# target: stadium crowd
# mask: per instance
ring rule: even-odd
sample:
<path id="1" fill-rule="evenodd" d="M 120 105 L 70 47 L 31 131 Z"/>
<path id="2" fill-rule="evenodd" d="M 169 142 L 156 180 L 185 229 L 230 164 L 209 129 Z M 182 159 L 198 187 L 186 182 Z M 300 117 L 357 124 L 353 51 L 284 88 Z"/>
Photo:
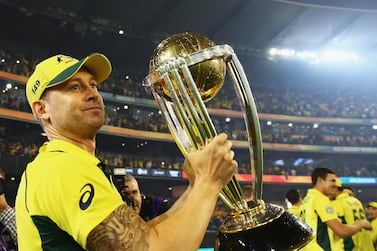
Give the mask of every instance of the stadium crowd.
<path id="1" fill-rule="evenodd" d="M 346 118 L 357 118 L 372 119 L 376 117 L 377 113 L 377 104 L 373 95 L 370 90 L 357 87 L 351 89 L 347 88 L 323 88 L 319 88 L 308 86 L 296 86 L 295 88 L 283 86 L 276 84 L 252 83 L 253 87 L 253 93 L 258 111 L 261 113 L 291 115 L 309 117 Z M 112 93 L 113 96 L 129 96 L 141 98 L 152 99 L 151 93 L 145 90 L 141 83 L 144 76 L 139 74 L 127 75 L 120 71 L 114 70 L 110 78 L 100 86 L 101 91 Z M 40 58 L 30 58 L 26 57 L 21 54 L 8 52 L 4 49 L 0 49 L 0 70 L 23 76 L 28 76 Z M 221 96 L 221 100 L 216 99 L 212 102 L 208 102 L 208 107 L 213 108 L 236 110 L 240 110 L 239 104 L 233 91 L 229 91 L 232 86 L 227 80 L 218 95 Z"/>
<path id="2" fill-rule="evenodd" d="M 374 119 L 377 114 L 377 105 L 373 93 L 360 89 L 355 90 L 337 89 L 299 88 L 289 88 L 278 86 L 257 84 L 252 88 L 258 112 L 269 114 L 289 115 L 304 117 Z M 272 143 L 313 145 L 340 146 L 377 147 L 377 139 L 372 127 L 363 124 L 355 125 L 327 124 L 315 127 L 311 124 L 303 123 L 291 124 L 279 122 L 268 123 L 261 121 L 263 142 Z M 125 106 L 110 100 L 105 100 L 107 112 L 106 125 L 158 132 L 168 132 L 168 128 L 157 108 L 145 107 L 141 105 L 131 105 Z M 164 162 L 157 158 L 110 152 L 98 152 L 97 156 L 108 166 L 117 167 L 165 168 L 179 170 L 182 166 L 182 161 L 175 158 L 164 158 Z M 125 75 L 115 70 L 112 75 L 100 88 L 101 92 L 108 93 L 113 97 L 124 96 L 136 97 L 146 99 L 153 99 L 151 93 L 143 88 L 141 83 L 144 76 L 136 75 Z M 32 157 L 36 155 L 40 142 L 23 142 L 6 133 L 7 129 L 4 125 L 0 125 L 0 156 L 27 156 Z M 0 98 L 0 107 L 20 111 L 31 112 L 25 97 L 24 85 L 17 83 L 11 83 L 5 80 L 0 80 L 2 91 Z M 0 71 L 11 73 L 28 77 L 39 58 L 29 58 L 19 54 L 0 49 Z M 314 163 L 305 163 L 295 164 L 292 159 L 287 158 L 278 163 L 273 159 L 265 159 L 264 174 L 285 175 L 309 175 L 314 167 Z M 351 161 L 335 162 L 332 168 L 340 176 L 373 177 L 377 176 L 374 163 L 355 159 Z M 206 105 L 211 108 L 234 110 L 241 109 L 229 82 L 226 82 L 218 95 L 221 99 L 214 99 Z M 233 140 L 247 140 L 242 118 L 236 123 L 225 122 L 223 117 L 214 116 L 215 128 L 228 133 Z M 208 230 L 217 230 L 229 214 L 229 210 L 221 203 L 219 203 L 209 224 Z M 250 163 L 240 160 L 238 173 L 250 173 Z"/>
<path id="3" fill-rule="evenodd" d="M 253 93 L 255 97 L 258 112 L 265 113 L 306 117 L 333 117 L 366 119 L 375 117 L 377 109 L 377 103 L 374 102 L 372 94 L 360 88 L 356 91 L 334 89 L 302 88 L 287 88 L 279 86 L 257 84 Z M 270 122 L 261 120 L 261 126 L 263 142 L 271 143 L 310 145 L 337 146 L 377 147 L 377 138 L 371 125 L 364 125 L 322 124 L 316 127 L 312 124 L 304 123 Z M 110 100 L 105 99 L 106 109 L 106 125 L 157 132 L 168 132 L 167 126 L 157 107 L 147 107 L 140 104 L 126 105 Z M 101 93 L 109 93 L 113 97 L 126 96 L 152 99 L 152 94 L 141 86 L 143 76 L 135 74 L 130 76 L 114 70 L 110 78 L 100 86 Z M 19 83 L 11 83 L 5 80 L 0 80 L 2 91 L 0 98 L 0 107 L 21 111 L 30 112 L 25 96 L 24 85 Z M 29 58 L 17 53 L 12 53 L 0 48 L 0 70 L 22 76 L 28 76 L 39 58 Z M 242 118 L 232 118 L 231 122 L 225 121 L 225 117 L 213 116 L 213 121 L 218 131 L 225 132 L 234 140 L 246 140 L 247 136 Z M 239 110 L 239 104 L 235 97 L 230 84 L 226 82 L 218 95 L 221 99 L 214 99 L 206 105 L 211 108 Z M 111 153 L 102 153 L 104 158 L 112 166 L 148 166 L 160 167 L 160 161 L 144 160 Z M 299 168 L 291 165 L 274 165 L 275 160 L 266 160 L 265 172 L 272 174 L 289 175 L 309 175 L 311 166 L 306 164 L 304 168 Z M 374 174 L 373 165 L 357 163 L 351 163 L 334 167 L 338 173 L 350 174 L 358 176 L 369 176 Z M 5 148 L 14 149 L 19 147 L 19 151 L 34 152 L 36 147 L 28 145 L 20 147 L 23 143 L 17 142 L 14 146 L 7 144 Z M 250 173 L 249 163 L 240 161 L 239 173 Z M 163 168 L 179 168 L 180 164 L 172 159 L 168 164 L 164 164 Z M 286 159 L 284 163 L 292 163 L 292 160 Z"/>

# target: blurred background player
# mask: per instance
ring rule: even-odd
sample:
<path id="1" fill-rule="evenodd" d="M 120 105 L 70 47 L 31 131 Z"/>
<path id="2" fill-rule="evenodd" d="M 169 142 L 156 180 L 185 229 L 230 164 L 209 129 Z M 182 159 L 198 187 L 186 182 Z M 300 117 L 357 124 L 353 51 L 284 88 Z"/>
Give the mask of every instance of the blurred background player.
<path id="1" fill-rule="evenodd" d="M 310 251 L 317 250 L 325 250 L 327 251 L 336 250 L 332 245 L 331 238 L 331 234 L 328 233 L 330 228 L 339 238 L 347 238 L 358 232 L 363 228 L 370 229 L 371 227 L 370 223 L 365 219 L 359 220 L 352 224 L 342 224 L 338 218 L 332 205 L 329 197 L 334 195 L 336 188 L 337 190 L 336 181 L 336 173 L 332 170 L 326 167 L 319 167 L 314 169 L 311 175 L 312 183 L 313 187 L 308 190 L 301 206 L 300 217 L 303 220 L 315 230 L 315 236 L 311 242 L 300 250 Z"/>
<path id="2" fill-rule="evenodd" d="M 370 221 L 371 221 L 372 229 L 370 232 L 371 237 L 374 245 L 375 250 L 377 250 L 377 202 L 375 201 L 368 203 L 367 208 L 367 216 Z"/>
<path id="3" fill-rule="evenodd" d="M 289 189 L 286 194 L 286 198 L 290 204 L 290 206 L 288 206 L 288 211 L 293 214 L 299 217 L 300 213 L 300 209 L 302 202 L 302 197 L 300 193 L 297 189 Z"/>
<path id="4" fill-rule="evenodd" d="M 344 224 L 354 224 L 358 220 L 362 219 L 366 219 L 366 216 L 364 208 L 361 202 L 354 196 L 350 196 L 349 191 L 345 191 L 341 182 L 338 178 L 336 182 L 337 189 L 335 189 L 334 199 L 332 201 L 332 205 L 340 221 Z M 374 249 L 372 240 L 368 230 L 362 229 L 350 237 L 346 238 L 340 238 L 331 231 L 334 250 L 357 251 L 368 251 Z"/>

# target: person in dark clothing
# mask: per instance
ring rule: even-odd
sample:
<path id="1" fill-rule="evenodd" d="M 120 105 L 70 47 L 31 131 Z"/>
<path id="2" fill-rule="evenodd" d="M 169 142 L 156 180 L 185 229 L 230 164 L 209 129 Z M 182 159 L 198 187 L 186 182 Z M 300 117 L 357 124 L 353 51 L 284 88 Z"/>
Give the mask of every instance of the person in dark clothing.
<path id="1" fill-rule="evenodd" d="M 129 205 L 146 221 L 148 221 L 165 212 L 171 207 L 171 203 L 166 199 L 152 196 L 153 197 L 146 196 L 141 194 L 140 190 L 139 185 L 135 177 L 127 173 L 124 177 L 124 185 L 122 191 L 122 196 L 124 201 Z"/>
<path id="2" fill-rule="evenodd" d="M 159 197 L 154 197 L 142 196 L 142 204 L 140 214 L 141 217 L 146 221 L 150 220 L 161 214 L 165 212 L 171 207 L 171 203 L 166 199 Z"/>

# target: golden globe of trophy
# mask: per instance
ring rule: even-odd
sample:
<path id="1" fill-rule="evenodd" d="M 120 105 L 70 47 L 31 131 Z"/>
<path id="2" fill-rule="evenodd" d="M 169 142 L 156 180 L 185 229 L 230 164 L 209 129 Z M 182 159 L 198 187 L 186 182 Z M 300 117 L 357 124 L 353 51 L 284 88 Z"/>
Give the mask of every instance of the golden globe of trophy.
<path id="1" fill-rule="evenodd" d="M 193 33 L 183 33 L 171 36 L 161 42 L 156 48 L 151 56 L 149 73 L 142 83 L 145 87 L 150 88 L 155 99 L 181 152 L 186 156 L 192 148 L 198 149 L 217 134 L 204 103 L 212 99 L 222 87 L 227 70 L 242 108 L 247 132 L 252 178 L 252 185 L 254 189 L 254 201 L 246 202 L 243 198 L 241 188 L 234 175 L 229 183 L 221 190 L 219 197 L 229 208 L 231 213 L 219 230 L 215 244 L 215 250 L 219 251 L 296 250 L 307 244 L 314 236 L 312 228 L 278 205 L 264 203 L 262 199 L 263 154 L 260 125 L 256 108 L 249 84 L 242 66 L 232 48 L 228 45 L 216 45 L 209 39 L 201 35 Z"/>

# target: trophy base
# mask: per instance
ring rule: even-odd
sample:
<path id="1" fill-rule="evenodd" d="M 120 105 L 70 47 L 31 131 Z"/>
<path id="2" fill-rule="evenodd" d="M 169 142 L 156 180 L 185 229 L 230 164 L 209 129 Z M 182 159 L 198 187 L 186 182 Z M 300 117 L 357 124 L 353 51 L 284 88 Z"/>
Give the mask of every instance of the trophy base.
<path id="1" fill-rule="evenodd" d="M 282 207 L 274 205 L 265 205 L 265 210 L 256 216 L 257 221 L 265 218 L 263 222 L 259 221 L 254 227 L 245 228 L 238 231 L 232 229 L 229 231 L 223 226 L 218 233 L 215 244 L 215 251 L 262 251 L 273 250 L 275 251 L 296 250 L 304 246 L 314 237 L 312 228 L 300 220 L 294 215 L 284 210 Z M 230 219 L 230 221 L 239 221 L 239 220 Z"/>

